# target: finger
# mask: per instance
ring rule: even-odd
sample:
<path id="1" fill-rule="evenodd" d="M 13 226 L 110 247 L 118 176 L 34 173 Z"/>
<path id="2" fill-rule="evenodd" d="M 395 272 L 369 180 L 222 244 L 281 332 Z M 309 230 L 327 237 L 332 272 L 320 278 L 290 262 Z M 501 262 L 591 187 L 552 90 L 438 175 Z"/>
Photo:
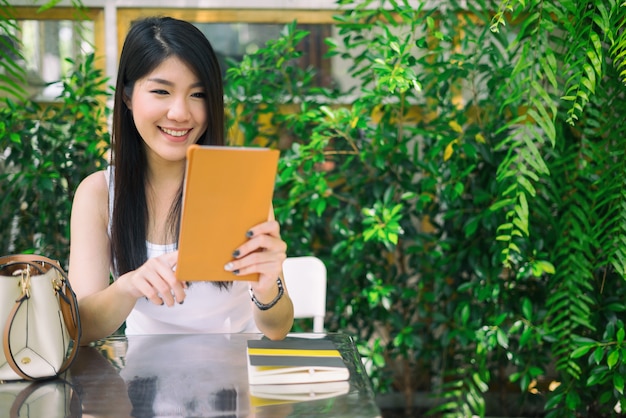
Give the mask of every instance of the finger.
<path id="1" fill-rule="evenodd" d="M 140 278 L 140 282 L 136 284 L 137 289 L 141 292 L 146 299 L 156 305 L 163 305 L 164 301 L 162 300 L 158 291 L 152 284 L 152 279 L 146 276 Z"/>
<path id="2" fill-rule="evenodd" d="M 224 266 L 224 270 L 229 271 L 236 275 L 240 275 L 254 273 L 265 273 L 282 272 L 282 263 L 287 257 L 284 251 L 274 252 L 265 251 L 261 252 L 257 251 L 249 254 L 244 257 L 231 261 Z"/>
<path id="3" fill-rule="evenodd" d="M 163 257 L 164 262 L 169 265 L 172 270 L 175 270 L 176 264 L 177 266 L 178 256 L 178 250 L 177 250 L 170 252 L 163 255 L 160 257 Z"/>
<path id="4" fill-rule="evenodd" d="M 272 276 L 279 275 L 282 271 L 282 264 L 287 255 L 281 252 L 276 253 L 264 252 L 254 252 L 240 259 L 230 262 L 226 269 L 227 271 L 231 271 L 234 275 L 243 276 L 255 273 L 264 274 Z"/>
<path id="5" fill-rule="evenodd" d="M 261 235 L 257 235 L 237 248 L 233 253 L 233 258 L 238 259 L 242 258 L 255 252 L 261 251 L 275 253 L 285 253 L 287 248 L 286 243 L 281 239 L 265 234 Z"/>
<path id="6" fill-rule="evenodd" d="M 170 285 L 161 278 L 158 277 L 151 283 L 158 296 L 164 304 L 168 306 L 174 306 L 174 296 L 172 295 L 172 291 Z"/>
<path id="7" fill-rule="evenodd" d="M 164 303 L 168 306 L 172 306 L 175 302 L 175 297 L 179 300 L 184 299 L 184 291 L 181 295 L 182 288 L 181 284 L 177 281 L 173 271 L 173 266 L 176 262 L 177 254 L 173 253 L 169 253 L 150 260 L 144 265 L 145 279 L 149 285 L 148 289 L 144 293 L 148 299 L 155 303 L 160 305 Z"/>
<path id="8" fill-rule="evenodd" d="M 186 289 L 186 283 L 178 281 L 177 280 L 171 288 L 173 292 L 173 296 L 175 301 L 179 304 L 183 303 L 186 296 L 185 287 Z"/>
<path id="9" fill-rule="evenodd" d="M 173 294 L 173 300 L 178 303 L 182 304 L 185 298 L 186 294 L 184 289 L 187 288 L 187 283 L 182 281 L 178 280 L 175 274 L 175 271 L 178 259 L 178 250 L 165 254 L 161 257 L 166 266 L 168 271 L 164 273 L 164 278 L 169 285 L 171 292 L 168 292 Z"/>
<path id="10" fill-rule="evenodd" d="M 279 238 L 280 236 L 280 227 L 278 222 L 274 220 L 271 220 L 254 226 L 247 231 L 246 235 L 248 238 L 252 238 L 256 236 L 265 234 Z"/>
<path id="11" fill-rule="evenodd" d="M 173 306 L 175 302 L 179 304 L 183 304 L 186 294 L 181 284 L 179 284 L 175 287 L 152 285 L 152 283 L 145 282 L 146 285 L 142 291 L 146 299 L 157 305 L 162 305 Z"/>

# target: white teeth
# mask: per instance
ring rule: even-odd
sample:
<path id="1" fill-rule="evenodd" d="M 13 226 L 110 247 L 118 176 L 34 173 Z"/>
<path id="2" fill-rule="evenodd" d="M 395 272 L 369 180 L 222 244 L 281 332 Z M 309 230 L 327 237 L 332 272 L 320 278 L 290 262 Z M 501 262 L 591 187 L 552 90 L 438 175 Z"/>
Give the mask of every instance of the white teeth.
<path id="1" fill-rule="evenodd" d="M 188 130 L 180 131 L 176 131 L 164 128 L 161 128 L 164 132 L 168 134 L 176 137 L 180 137 L 185 135 L 190 131 Z"/>

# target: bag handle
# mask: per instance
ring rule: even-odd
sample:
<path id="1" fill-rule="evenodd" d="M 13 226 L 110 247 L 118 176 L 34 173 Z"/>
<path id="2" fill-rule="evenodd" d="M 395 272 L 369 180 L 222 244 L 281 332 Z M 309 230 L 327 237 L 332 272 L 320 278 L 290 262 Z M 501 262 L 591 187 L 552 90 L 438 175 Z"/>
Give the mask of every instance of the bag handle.
<path id="1" fill-rule="evenodd" d="M 44 273 L 53 268 L 61 275 L 61 281 L 56 291 L 59 298 L 60 305 L 64 321 L 68 330 L 68 334 L 73 343 L 71 351 L 56 374 L 60 374 L 69 368 L 77 354 L 82 332 L 77 300 L 75 294 L 71 288 L 67 274 L 60 266 L 59 262 L 44 256 L 38 255 L 15 254 L 15 255 L 4 256 L 0 257 L 0 269 L 8 266 L 20 264 L 26 264 L 41 271 L 43 267 Z M 7 363 L 22 378 L 28 380 L 43 380 L 51 377 L 36 378 L 24 373 L 15 360 L 10 345 L 10 339 L 11 331 L 15 317 L 24 301 L 31 296 L 23 289 L 22 293 L 16 302 L 8 316 L 5 326 L 3 336 L 3 347 Z M 35 264 L 36 262 L 42 263 L 42 266 Z"/>
<path id="2" fill-rule="evenodd" d="M 72 383 L 71 383 L 65 379 L 60 378 L 53 381 L 45 382 L 34 382 L 30 384 L 19 393 L 13 402 L 10 411 L 10 418 L 16 418 L 20 417 L 20 412 L 24 404 L 31 395 L 44 385 L 60 382 L 68 386 L 70 391 L 69 398 L 69 409 L 72 417 L 76 416 L 81 417 L 82 415 L 82 402 L 77 392 Z M 55 411 L 47 411 L 51 413 Z"/>
<path id="3" fill-rule="evenodd" d="M 0 256 L 0 266 L 3 266 L 7 264 L 20 263 L 26 263 L 30 264 L 33 262 L 40 262 L 51 265 L 55 266 L 59 269 L 61 269 L 60 263 L 56 260 L 53 260 L 45 256 L 34 254 L 13 254 L 11 255 Z M 65 275 L 64 271 L 63 273 L 64 277 Z"/>

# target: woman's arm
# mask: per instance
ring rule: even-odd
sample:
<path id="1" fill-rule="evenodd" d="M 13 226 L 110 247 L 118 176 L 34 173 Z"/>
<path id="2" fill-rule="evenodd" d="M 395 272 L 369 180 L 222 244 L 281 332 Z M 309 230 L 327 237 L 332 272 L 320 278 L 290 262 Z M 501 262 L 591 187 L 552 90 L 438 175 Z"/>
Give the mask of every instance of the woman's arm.
<path id="1" fill-rule="evenodd" d="M 176 264 L 178 252 L 174 251 L 148 260 L 140 267 L 121 276 L 109 286 L 111 253 L 108 232 L 108 189 L 103 172 L 98 172 L 86 178 L 79 186 L 75 195 L 72 210 L 69 279 L 78 299 L 82 328 L 82 343 L 87 343 L 112 334 L 126 319 L 139 297 L 145 297 L 157 305 L 165 304 L 171 306 L 176 302 L 181 303 L 185 297 L 183 284 L 177 281 L 172 268 Z"/>
<path id="2" fill-rule="evenodd" d="M 285 283 L 281 274 L 281 279 L 284 293 L 277 303 L 267 310 L 262 310 L 253 304 L 252 309 L 253 309 L 255 321 L 260 331 L 269 338 L 275 340 L 283 339 L 292 328 L 294 317 L 293 305 L 286 289 Z M 274 285 L 262 293 L 258 290 L 253 290 L 255 298 L 262 304 L 269 304 L 278 294 L 279 290 L 275 280 Z"/>
<path id="3" fill-rule="evenodd" d="M 82 181 L 76 191 L 72 207 L 69 269 L 68 273 L 71 285 L 78 298 L 82 329 L 82 342 L 86 343 L 110 335 L 123 323 L 135 302 L 133 298 L 121 291 L 118 286 L 109 286 L 110 274 L 110 244 L 107 231 L 108 219 L 108 189 L 103 170 L 89 176 Z"/>

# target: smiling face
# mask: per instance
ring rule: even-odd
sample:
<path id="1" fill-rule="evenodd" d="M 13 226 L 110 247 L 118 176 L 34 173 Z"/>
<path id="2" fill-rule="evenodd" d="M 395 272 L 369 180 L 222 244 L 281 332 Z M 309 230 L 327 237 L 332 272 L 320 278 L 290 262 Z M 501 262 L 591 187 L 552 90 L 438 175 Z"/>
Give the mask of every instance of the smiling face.
<path id="1" fill-rule="evenodd" d="M 125 102 L 132 113 L 135 125 L 144 142 L 148 159 L 159 159 L 170 162 L 175 162 L 184 160 L 188 146 L 196 143 L 206 130 L 208 126 L 208 121 L 206 103 L 206 93 L 200 81 L 187 64 L 175 57 L 169 57 L 151 72 L 135 82 L 131 98 L 126 98 Z"/>

